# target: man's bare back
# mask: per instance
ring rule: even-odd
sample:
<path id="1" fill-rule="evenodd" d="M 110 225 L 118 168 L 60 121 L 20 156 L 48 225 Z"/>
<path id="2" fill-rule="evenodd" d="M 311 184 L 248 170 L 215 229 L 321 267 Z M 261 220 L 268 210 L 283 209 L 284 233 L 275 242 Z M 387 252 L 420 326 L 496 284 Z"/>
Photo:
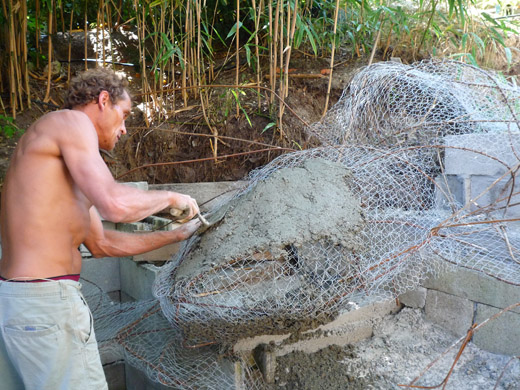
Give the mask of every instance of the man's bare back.
<path id="1" fill-rule="evenodd" d="M 78 250 L 79 245 L 84 241 L 90 227 L 89 210 L 91 204 L 77 187 L 64 162 L 58 143 L 59 133 L 67 130 L 75 121 L 88 120 L 84 113 L 65 110 L 51 113 L 43 117 L 31 126 L 21 139 L 11 161 L 4 185 L 6 189 L 2 197 L 1 219 L 2 223 L 2 244 L 3 260 L 1 264 L 0 273 L 4 278 L 26 277 L 31 278 L 47 277 L 70 274 L 79 274 L 81 269 L 81 256 Z"/>
<path id="2" fill-rule="evenodd" d="M 4 388 L 70 389 L 75 388 L 98 390 L 108 388 L 104 375 L 90 312 L 80 291 L 79 277 L 82 260 L 78 247 L 83 243 L 95 257 L 122 257 L 146 252 L 190 237 L 199 227 L 199 220 L 192 220 L 171 231 L 159 231 L 143 234 L 134 234 L 105 229 L 101 218 L 116 222 L 131 222 L 140 220 L 159 211 L 170 208 L 182 210 L 188 221 L 200 211 L 196 201 L 189 196 L 168 191 L 144 191 L 115 182 L 98 149 L 111 150 L 126 132 L 125 121 L 131 110 L 131 100 L 124 80 L 111 70 L 96 68 L 84 72 L 72 80 L 65 101 L 66 109 L 45 115 L 30 127 L 20 140 L 12 158 L 3 187 L 0 217 L 3 256 L 0 262 L 0 374 Z"/>
<path id="3" fill-rule="evenodd" d="M 4 184 L 0 220 L 2 228 L 2 259 L 0 263 L 0 276 L 7 279 L 16 278 L 42 278 L 81 273 L 81 257 L 78 247 L 83 242 L 95 257 L 132 255 L 154 249 L 172 242 L 183 240 L 190 236 L 199 225 L 192 221 L 176 231 L 167 233 L 161 232 L 138 236 L 104 230 L 99 215 L 114 222 L 127 222 L 136 221 L 169 207 L 187 210 L 189 219 L 199 211 L 195 201 L 188 196 L 166 191 L 141 191 L 115 182 L 99 153 L 99 148 L 111 150 L 126 131 L 125 120 L 131 109 L 131 100 L 126 92 L 116 102 L 112 102 L 108 92 L 102 91 L 96 100 L 72 110 L 63 110 L 46 114 L 29 128 L 20 141 L 14 153 Z"/>

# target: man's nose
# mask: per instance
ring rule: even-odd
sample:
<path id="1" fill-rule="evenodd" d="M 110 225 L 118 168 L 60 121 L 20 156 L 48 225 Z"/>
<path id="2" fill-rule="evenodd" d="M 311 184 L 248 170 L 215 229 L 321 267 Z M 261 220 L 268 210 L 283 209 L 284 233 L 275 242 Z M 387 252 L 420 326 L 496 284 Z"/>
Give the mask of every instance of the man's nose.
<path id="1" fill-rule="evenodd" d="M 127 132 L 126 126 L 124 121 L 121 128 L 121 130 L 123 135 L 128 133 Z"/>

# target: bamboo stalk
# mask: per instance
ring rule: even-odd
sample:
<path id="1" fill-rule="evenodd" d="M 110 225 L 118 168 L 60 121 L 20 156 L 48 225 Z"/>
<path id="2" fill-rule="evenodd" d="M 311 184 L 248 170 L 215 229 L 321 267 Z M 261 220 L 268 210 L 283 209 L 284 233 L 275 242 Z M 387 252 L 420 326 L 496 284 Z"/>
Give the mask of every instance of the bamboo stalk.
<path id="1" fill-rule="evenodd" d="M 325 116 L 325 115 L 328 110 L 330 95 L 333 73 L 334 62 L 335 48 L 336 39 L 337 25 L 339 10 L 339 0 L 336 0 L 334 20 L 333 35 L 333 41 L 331 50 L 330 69 L 326 98 L 324 109 L 321 117 Z"/>
<path id="2" fill-rule="evenodd" d="M 9 0 L 8 14 L 9 22 L 8 21 L 9 29 L 8 27 L 9 35 L 9 43 L 8 47 L 9 53 L 9 74 L 10 92 L 11 116 L 16 120 L 17 99 L 16 92 L 15 67 L 15 63 L 16 59 L 14 55 L 14 45 L 15 47 L 14 38 L 15 28 L 14 24 L 13 11 L 13 4 L 12 0 Z"/>
<path id="3" fill-rule="evenodd" d="M 27 41 L 25 38 L 27 35 L 27 2 L 21 2 L 21 10 L 22 8 L 21 17 L 21 22 L 22 26 L 21 31 L 21 38 L 20 40 L 22 44 L 22 70 L 24 78 L 25 88 L 28 109 L 31 105 L 30 88 L 28 70 L 28 54 Z"/>
<path id="4" fill-rule="evenodd" d="M 235 36 L 236 42 L 236 52 L 235 57 L 236 65 L 235 84 L 239 86 L 239 78 L 240 58 L 239 54 L 240 44 L 239 39 L 240 33 L 239 35 L 240 27 L 240 0 L 236 0 L 236 32 Z M 236 118 L 239 118 L 239 92 L 237 88 L 236 93 Z"/>
<path id="5" fill-rule="evenodd" d="M 252 5 L 254 14 L 255 26 L 255 32 L 254 30 L 255 38 L 255 52 L 257 68 L 256 71 L 256 78 L 258 86 L 260 86 L 261 76 L 261 71 L 259 49 L 259 37 L 258 39 L 260 18 L 262 14 L 263 0 L 261 0 L 258 9 L 258 14 L 256 7 L 256 1 L 252 0 Z M 260 89 L 259 87 L 257 90 L 257 96 L 258 100 L 257 102 L 258 106 L 258 110 L 261 110 Z"/>
<path id="6" fill-rule="evenodd" d="M 186 79 L 188 68 L 187 70 L 188 64 L 188 57 L 189 35 L 189 20 L 190 4 L 190 0 L 188 0 L 185 18 L 186 18 L 185 23 L 185 29 L 186 37 L 183 43 L 184 47 L 184 66 L 182 72 L 181 84 L 183 88 L 182 93 L 181 91 L 185 108 L 187 105 L 188 107 L 186 84 Z"/>
<path id="7" fill-rule="evenodd" d="M 170 8 L 170 21 L 171 31 L 170 31 L 172 42 L 175 42 L 175 21 L 174 8 L 173 3 Z M 173 55 L 170 60 L 171 64 L 171 72 L 172 84 L 174 87 L 176 82 L 175 77 L 175 68 L 176 70 L 175 61 L 175 55 Z M 175 89 L 172 94 L 172 99 L 173 109 L 174 114 L 175 116 L 176 108 L 176 94 Z"/>
<path id="8" fill-rule="evenodd" d="M 69 35 L 68 56 L 68 60 L 67 81 L 67 87 L 70 83 L 71 75 L 71 61 L 72 41 L 72 30 L 73 28 L 74 2 L 73 0 L 72 7 L 70 17 L 69 31 Z"/>
<path id="9" fill-rule="evenodd" d="M 36 68 L 40 68 L 40 58 L 39 53 L 40 55 L 40 0 L 36 0 L 36 5 L 35 3 L 36 11 L 36 28 L 34 40 L 36 43 Z"/>
<path id="10" fill-rule="evenodd" d="M 53 14 L 52 10 L 54 6 L 54 0 L 51 0 L 51 8 L 48 15 L 48 60 L 47 83 L 45 96 L 43 100 L 44 102 L 48 102 L 50 98 L 51 77 L 52 75 L 52 38 L 51 34 L 53 22 Z"/>
<path id="11" fill-rule="evenodd" d="M 88 45 L 87 47 L 88 39 L 88 34 L 87 15 L 87 2 L 85 2 L 84 17 L 84 57 L 85 61 L 84 62 L 84 67 L 86 71 L 88 68 L 88 61 L 87 63 L 88 55 L 88 49 L 87 51 Z"/>
<path id="12" fill-rule="evenodd" d="M 279 61 L 280 65 L 280 69 L 279 71 L 280 75 L 279 90 L 279 95 L 284 99 L 284 92 L 283 87 L 285 84 L 285 76 L 283 72 L 284 59 L 283 54 L 284 56 L 284 14 L 283 16 L 284 10 L 284 5 L 283 2 L 280 8 L 280 14 L 279 19 L 280 23 L 279 32 L 279 41 L 280 43 L 279 48 L 280 54 L 279 52 L 280 57 Z M 280 133 L 281 138 L 283 133 L 283 124 L 282 120 L 283 112 L 282 105 L 279 105 L 278 110 L 278 129 Z M 285 0 L 280 0 L 278 1 L 282 2 Z"/>

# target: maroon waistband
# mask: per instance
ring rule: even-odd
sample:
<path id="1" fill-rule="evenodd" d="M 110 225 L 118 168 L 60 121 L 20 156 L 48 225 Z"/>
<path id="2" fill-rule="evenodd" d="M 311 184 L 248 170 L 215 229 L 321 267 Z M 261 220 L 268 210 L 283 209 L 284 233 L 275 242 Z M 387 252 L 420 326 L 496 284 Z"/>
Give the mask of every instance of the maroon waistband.
<path id="1" fill-rule="evenodd" d="M 17 282 L 29 282 L 33 283 L 38 282 L 42 282 L 62 280 L 72 280 L 78 282 L 80 278 L 80 274 L 70 274 L 68 275 L 64 275 L 37 279 L 24 280 L 18 279 L 12 280 L 14 279 L 7 279 L 3 277 L 0 274 L 0 281 Z"/>

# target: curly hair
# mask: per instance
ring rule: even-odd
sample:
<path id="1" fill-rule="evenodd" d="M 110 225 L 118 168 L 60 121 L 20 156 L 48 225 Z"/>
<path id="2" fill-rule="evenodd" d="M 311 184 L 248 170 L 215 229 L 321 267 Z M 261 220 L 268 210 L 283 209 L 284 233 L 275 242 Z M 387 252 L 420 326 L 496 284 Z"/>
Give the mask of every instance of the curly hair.
<path id="1" fill-rule="evenodd" d="M 124 94 L 128 92 L 127 88 L 128 84 L 127 80 L 116 74 L 113 70 L 99 67 L 87 70 L 72 79 L 67 93 L 65 97 L 63 108 L 68 109 L 85 105 L 97 99 L 102 91 L 108 91 L 112 103 L 116 103 Z"/>

